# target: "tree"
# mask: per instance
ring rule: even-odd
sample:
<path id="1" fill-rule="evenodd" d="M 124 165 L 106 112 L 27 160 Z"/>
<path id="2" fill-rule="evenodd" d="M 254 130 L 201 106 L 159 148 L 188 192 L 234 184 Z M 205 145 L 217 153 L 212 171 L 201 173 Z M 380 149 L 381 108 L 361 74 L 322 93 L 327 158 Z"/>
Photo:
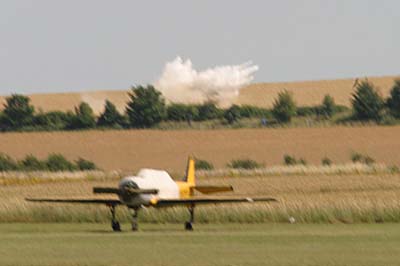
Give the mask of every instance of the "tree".
<path id="1" fill-rule="evenodd" d="M 6 102 L 4 108 L 2 120 L 2 126 L 6 129 L 17 129 L 21 128 L 25 126 L 29 126 L 33 124 L 34 114 L 34 107 L 30 103 L 30 98 L 22 95 L 15 94 L 6 98 Z"/>
<path id="2" fill-rule="evenodd" d="M 336 106 L 333 97 L 329 95 L 325 95 L 325 96 L 322 103 L 321 108 L 321 113 L 324 117 L 329 118 L 331 118 L 334 114 L 336 110 Z"/>
<path id="3" fill-rule="evenodd" d="M 89 104 L 85 102 L 81 102 L 79 106 L 75 108 L 75 115 L 72 122 L 71 128 L 74 129 L 83 129 L 94 128 L 96 124 L 96 120 L 92 109 Z"/>
<path id="4" fill-rule="evenodd" d="M 128 116 L 129 120 L 131 126 L 137 128 L 147 128 L 153 126 L 158 123 L 162 121 L 166 116 L 165 102 L 160 92 L 156 90 L 153 86 L 149 85 L 146 87 L 140 86 L 131 88 L 133 92 L 129 93 L 130 100 L 127 105 L 126 112 Z"/>
<path id="5" fill-rule="evenodd" d="M 400 79 L 396 80 L 394 85 L 390 93 L 390 96 L 387 101 L 387 105 L 389 109 L 391 115 L 397 118 L 400 118 Z"/>
<path id="6" fill-rule="evenodd" d="M 106 99 L 104 112 L 101 114 L 97 122 L 98 127 L 99 126 L 108 127 L 122 127 L 124 123 L 124 118 L 118 111 L 116 107 L 113 103 Z"/>
<path id="7" fill-rule="evenodd" d="M 356 92 L 352 95 L 353 97 L 351 101 L 354 114 L 354 118 L 361 120 L 372 120 L 379 121 L 382 117 L 382 112 L 384 108 L 384 102 L 382 98 L 377 91 L 373 84 L 367 81 L 363 81 L 357 85 Z"/>
<path id="8" fill-rule="evenodd" d="M 273 106 L 272 113 L 276 120 L 280 122 L 290 122 L 292 117 L 296 115 L 296 105 L 293 99 L 292 94 L 285 90 L 285 91 L 279 93 L 278 95 L 278 99 L 276 100 L 275 101 Z"/>
<path id="9" fill-rule="evenodd" d="M 227 123 L 232 124 L 237 121 L 241 118 L 241 108 L 237 105 L 232 105 L 231 107 L 227 109 L 224 113 L 224 118 L 229 122 Z"/>

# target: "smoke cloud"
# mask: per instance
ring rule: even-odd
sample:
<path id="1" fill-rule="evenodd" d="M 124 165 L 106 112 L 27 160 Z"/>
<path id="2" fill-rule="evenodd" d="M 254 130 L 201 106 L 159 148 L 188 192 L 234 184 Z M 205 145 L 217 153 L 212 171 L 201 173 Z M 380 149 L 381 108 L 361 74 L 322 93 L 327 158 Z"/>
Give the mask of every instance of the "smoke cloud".
<path id="1" fill-rule="evenodd" d="M 191 59 L 183 60 L 178 56 L 176 59 L 170 62 L 166 63 L 161 76 L 158 81 L 154 84 L 155 88 L 161 92 L 168 101 L 184 103 L 202 103 L 208 100 L 214 101 L 223 106 L 227 106 L 231 105 L 239 94 L 239 90 L 244 86 L 249 84 L 254 79 L 254 73 L 258 70 L 258 66 L 254 65 L 250 62 L 239 65 L 218 66 L 201 71 L 196 71 L 193 67 Z"/>

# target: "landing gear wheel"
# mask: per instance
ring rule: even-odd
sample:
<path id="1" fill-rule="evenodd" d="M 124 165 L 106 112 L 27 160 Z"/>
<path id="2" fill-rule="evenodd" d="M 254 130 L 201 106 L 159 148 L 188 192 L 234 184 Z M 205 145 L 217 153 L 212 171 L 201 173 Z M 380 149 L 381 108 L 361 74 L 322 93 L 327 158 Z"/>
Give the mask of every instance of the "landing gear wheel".
<path id="1" fill-rule="evenodd" d="M 111 223 L 113 231 L 118 232 L 122 231 L 121 230 L 120 223 L 117 221 L 112 221 L 112 225 Z"/>
<path id="2" fill-rule="evenodd" d="M 195 207 L 194 205 L 190 205 L 188 208 L 190 214 L 190 218 L 189 221 L 185 222 L 185 230 L 189 231 L 193 231 L 193 227 L 192 224 L 194 221 L 194 207 Z"/>
<path id="3" fill-rule="evenodd" d="M 138 213 L 139 209 L 132 209 L 132 216 L 131 227 L 132 231 L 138 231 L 139 227 L 138 229 Z"/>
<path id="4" fill-rule="evenodd" d="M 112 215 L 111 221 L 111 225 L 114 232 L 118 232 L 122 230 L 121 229 L 119 222 L 116 220 L 115 205 L 111 205 L 110 207 L 111 217 Z"/>
<path id="5" fill-rule="evenodd" d="M 193 231 L 193 227 L 191 222 L 185 222 L 185 230 L 189 231 Z"/>

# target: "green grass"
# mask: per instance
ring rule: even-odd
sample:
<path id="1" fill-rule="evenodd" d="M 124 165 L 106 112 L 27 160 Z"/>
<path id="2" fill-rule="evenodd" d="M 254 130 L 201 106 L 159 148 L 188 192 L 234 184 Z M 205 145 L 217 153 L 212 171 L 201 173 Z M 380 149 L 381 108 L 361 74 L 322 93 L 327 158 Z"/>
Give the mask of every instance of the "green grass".
<path id="1" fill-rule="evenodd" d="M 281 224 L 259 224 L 195 225 L 195 232 L 185 232 L 182 225 L 165 225 L 141 224 L 141 231 L 116 233 L 111 232 L 108 224 L 0 224 L 0 265 L 59 265 L 167 265 L 304 265 L 398 265 L 400 232 L 398 224 L 327 225 Z M 129 225 L 122 227 L 128 229 Z"/>
<path id="2" fill-rule="evenodd" d="M 265 204 L 260 204 L 253 205 L 207 206 L 203 206 L 196 208 L 195 215 L 196 222 L 200 224 L 218 224 L 243 223 L 247 224 L 268 223 L 289 223 L 289 217 L 295 217 L 296 223 L 309 224 L 319 224 L 324 223 L 329 224 L 342 223 L 347 224 L 370 223 L 400 223 L 400 208 L 391 206 L 372 206 L 368 207 L 346 206 L 323 206 L 317 207 L 313 206 L 307 207 L 295 206 L 287 207 L 279 205 L 279 203 Z M 0 211 L 0 223 L 107 223 L 110 219 L 110 213 L 108 208 L 104 206 L 66 205 L 59 205 L 37 205 L 28 209 L 22 209 L 6 210 Z M 180 224 L 189 218 L 189 214 L 187 209 L 182 207 L 174 207 L 172 208 L 158 209 L 150 208 L 139 212 L 139 222 L 142 223 L 165 224 L 165 223 Z M 117 219 L 125 224 L 131 221 L 131 214 L 126 207 L 119 207 L 117 210 Z"/>

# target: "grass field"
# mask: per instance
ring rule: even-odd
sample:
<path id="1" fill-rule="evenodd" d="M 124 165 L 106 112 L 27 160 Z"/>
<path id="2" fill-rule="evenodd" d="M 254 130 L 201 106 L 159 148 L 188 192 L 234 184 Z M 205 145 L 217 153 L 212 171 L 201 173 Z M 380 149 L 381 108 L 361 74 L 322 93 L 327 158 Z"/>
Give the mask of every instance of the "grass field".
<path id="1" fill-rule="evenodd" d="M 354 89 L 355 78 L 352 79 L 323 80 L 317 81 L 283 82 L 275 83 L 258 83 L 252 84 L 240 90 L 240 94 L 236 102 L 239 104 L 248 104 L 257 106 L 270 108 L 278 94 L 285 89 L 292 92 L 298 105 L 302 106 L 319 105 L 326 94 L 330 94 L 338 104 L 349 106 L 351 95 Z M 72 110 L 82 101 L 89 103 L 97 115 L 104 110 L 104 103 L 105 99 L 111 100 L 117 107 L 120 111 L 124 111 L 126 103 L 128 100 L 127 90 L 104 90 L 81 92 L 46 94 L 34 94 L 30 96 L 35 107 L 44 111 L 59 110 L 63 111 Z M 399 76 L 386 76 L 382 77 L 369 77 L 368 80 L 374 83 L 379 89 L 383 96 L 387 96 L 393 85 L 394 81 Z M 4 97 L 0 96 L 0 110 L 4 102 Z"/>
<path id="2" fill-rule="evenodd" d="M 210 161 L 217 168 L 224 168 L 228 162 L 234 159 L 248 158 L 264 163 L 268 166 L 282 164 L 284 154 L 290 154 L 298 158 L 302 157 L 311 164 L 319 165 L 323 157 L 328 157 L 335 163 L 349 163 L 352 152 L 359 152 L 373 157 L 377 162 L 389 165 L 400 165 L 400 142 L 397 138 L 400 134 L 400 126 L 383 127 L 373 126 L 360 127 L 299 128 L 216 130 L 199 131 L 195 130 L 175 130 L 168 131 L 154 130 L 94 131 L 16 133 L 0 133 L 0 151 L 18 159 L 28 154 L 32 154 L 42 159 L 50 153 L 61 153 L 71 160 L 76 160 L 79 156 L 93 161 L 101 168 L 105 170 L 119 170 L 134 171 L 144 167 L 159 168 L 180 173 L 184 172 L 187 156 L 191 154 L 199 158 Z"/>
<path id="3" fill-rule="evenodd" d="M 390 265 L 398 265 L 400 233 L 399 224 L 361 225 L 273 225 L 269 224 L 257 225 L 198 225 L 195 232 L 184 232 L 180 225 L 144 225 L 142 231 L 134 233 L 130 232 L 112 233 L 104 230 L 103 225 L 98 224 L 0 224 L 0 266 L 41 266 L 56 265 L 60 266 L 147 265 L 186 265 L 291 265 L 361 265 L 365 266 Z"/>
<path id="4" fill-rule="evenodd" d="M 238 177 L 225 178 L 207 177 L 198 178 L 198 184 L 209 185 L 232 185 L 236 191 L 232 194 L 226 193 L 225 196 L 271 196 L 277 198 L 280 202 L 269 204 L 239 204 L 216 206 L 197 206 L 195 215 L 197 223 L 289 223 L 289 217 L 294 217 L 297 223 L 344 223 L 348 224 L 361 223 L 381 223 L 400 222 L 400 174 L 385 174 L 348 174 L 344 175 L 334 174 L 325 175 L 321 174 L 301 175 L 281 175 Z M 118 182 L 117 178 L 97 180 L 77 180 L 32 184 L 0 186 L 0 222 L 76 222 L 109 223 L 110 219 L 109 210 L 104 206 L 60 204 L 45 204 L 26 202 L 23 198 L 30 197 L 71 198 L 82 198 L 105 197 L 92 194 L 92 187 L 97 186 L 116 187 Z M 167 223 L 176 223 L 181 224 L 188 219 L 188 211 L 184 208 L 175 208 L 158 210 L 150 208 L 141 211 L 139 215 L 139 223 L 147 222 L 160 224 Z M 123 222 L 130 222 L 130 215 L 125 207 L 119 207 L 117 211 L 118 219 Z M 108 199 L 114 195 L 107 195 Z"/>

